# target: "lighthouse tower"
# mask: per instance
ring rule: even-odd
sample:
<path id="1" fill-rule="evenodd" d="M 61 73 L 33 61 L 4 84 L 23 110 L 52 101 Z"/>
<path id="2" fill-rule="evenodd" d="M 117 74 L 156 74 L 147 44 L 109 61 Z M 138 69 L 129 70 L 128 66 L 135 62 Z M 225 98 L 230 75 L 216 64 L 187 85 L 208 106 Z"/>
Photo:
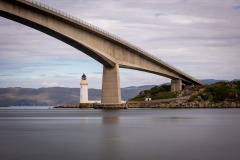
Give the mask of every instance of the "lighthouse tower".
<path id="1" fill-rule="evenodd" d="M 85 74 L 83 74 L 82 77 L 80 84 L 80 103 L 88 103 L 88 83 L 87 78 Z"/>

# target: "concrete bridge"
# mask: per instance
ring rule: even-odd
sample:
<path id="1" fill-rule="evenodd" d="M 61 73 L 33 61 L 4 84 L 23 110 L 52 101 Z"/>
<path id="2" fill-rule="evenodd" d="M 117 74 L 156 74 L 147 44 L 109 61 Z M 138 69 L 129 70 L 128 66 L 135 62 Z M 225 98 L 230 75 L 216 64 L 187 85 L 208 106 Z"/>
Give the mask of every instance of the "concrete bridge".
<path id="1" fill-rule="evenodd" d="M 64 42 L 72 46 L 88 55 L 103 64 L 102 94 L 102 103 L 114 103 L 118 104 L 121 103 L 119 68 L 128 68 L 152 73 L 172 79 L 171 84 L 171 90 L 174 92 L 178 92 L 182 90 L 182 83 L 189 85 L 200 85 L 203 83 L 155 57 L 135 46 L 101 29 L 51 7 L 33 0 L 0 0 L 0 16 L 20 23 L 40 31 Z"/>

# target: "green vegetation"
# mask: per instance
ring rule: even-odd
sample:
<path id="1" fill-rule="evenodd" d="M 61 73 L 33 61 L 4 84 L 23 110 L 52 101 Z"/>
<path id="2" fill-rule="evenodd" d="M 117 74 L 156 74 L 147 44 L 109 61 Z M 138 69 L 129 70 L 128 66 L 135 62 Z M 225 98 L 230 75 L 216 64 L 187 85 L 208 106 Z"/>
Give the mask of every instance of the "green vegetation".
<path id="1" fill-rule="evenodd" d="M 141 101 L 145 99 L 146 95 L 140 93 L 140 94 L 135 97 L 129 100 L 134 101 Z"/>
<path id="2" fill-rule="evenodd" d="M 164 85 L 160 86 L 156 86 L 150 89 L 149 91 L 151 95 L 154 95 L 159 93 L 160 92 L 170 92 L 171 88 L 171 86 L 169 85 Z"/>
<path id="3" fill-rule="evenodd" d="M 172 98 L 176 98 L 177 96 L 178 95 L 174 92 L 160 92 L 158 93 L 153 96 L 152 97 L 153 100 L 162 99 Z"/>
<path id="4" fill-rule="evenodd" d="M 227 100 L 240 100 L 240 81 L 235 81 L 237 82 L 219 82 L 208 86 L 202 91 L 196 95 L 190 96 L 192 97 L 188 100 L 191 101 L 199 101 L 203 100 L 206 101 L 208 100 L 214 102 L 221 102 Z"/>
<path id="5" fill-rule="evenodd" d="M 240 81 L 235 81 L 237 82 L 220 82 L 210 85 L 197 86 L 183 90 L 178 96 L 191 96 L 188 101 L 190 102 L 197 101 L 209 101 L 213 103 L 222 102 L 226 100 L 235 101 L 240 101 Z M 177 97 L 177 93 L 171 92 L 170 93 L 171 87 L 170 85 L 163 85 L 161 86 L 156 86 L 148 90 L 141 91 L 137 96 L 129 100 L 132 101 L 144 101 L 146 97 L 147 98 L 151 98 L 153 100 L 164 99 L 171 98 L 175 98 Z"/>
<path id="6" fill-rule="evenodd" d="M 172 92 L 170 92 L 171 88 L 171 86 L 169 85 L 164 85 L 160 86 L 156 86 L 150 89 L 151 90 L 146 90 L 142 91 L 135 97 L 129 100 L 134 101 L 142 101 L 146 99 L 144 98 L 151 98 L 153 100 L 161 99 L 172 98 L 176 98 L 177 94 Z"/>

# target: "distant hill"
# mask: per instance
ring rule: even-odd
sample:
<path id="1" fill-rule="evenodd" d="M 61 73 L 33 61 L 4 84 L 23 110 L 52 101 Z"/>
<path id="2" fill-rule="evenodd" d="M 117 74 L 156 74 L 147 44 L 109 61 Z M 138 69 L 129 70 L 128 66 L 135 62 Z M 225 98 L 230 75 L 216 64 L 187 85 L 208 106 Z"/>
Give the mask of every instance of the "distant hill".
<path id="1" fill-rule="evenodd" d="M 178 95 L 174 92 L 171 92 L 171 85 L 170 85 L 162 84 L 164 85 L 156 86 L 155 86 L 151 88 L 148 90 L 144 90 L 140 92 L 137 96 L 132 98 L 133 99 L 128 99 L 131 101 L 144 101 L 146 97 L 147 98 L 151 98 L 153 100 L 165 99 L 170 98 L 176 98 L 177 96 Z"/>
<path id="2" fill-rule="evenodd" d="M 209 79 L 205 79 L 203 80 L 199 80 L 206 84 L 213 84 L 217 82 L 229 82 L 226 80 L 221 80 Z"/>
<path id="3" fill-rule="evenodd" d="M 213 84 L 219 82 L 231 82 L 227 80 L 223 80 L 209 79 L 202 79 L 204 80 L 199 80 L 202 82 L 206 84 Z M 164 85 L 169 85 L 172 83 L 163 83 L 165 84 L 161 84 Z M 234 79 L 236 80 L 231 80 L 234 81 L 239 81 L 239 79 Z"/>
<path id="4" fill-rule="evenodd" d="M 66 88 L 62 87 L 42 88 L 37 89 L 27 88 L 14 87 L 10 88 L 0 88 L 0 106 L 49 106 L 60 105 L 66 103 L 78 103 L 79 101 L 80 93 L 80 89 L 78 88 Z M 143 86 L 135 87 L 135 86 L 123 88 L 121 89 L 122 97 L 123 101 L 133 97 L 137 95 L 140 91 L 148 89 L 153 87 L 155 85 L 145 85 L 147 86 Z M 89 89 L 89 100 L 100 100 L 101 98 L 101 90 L 99 89 Z"/>
<path id="5" fill-rule="evenodd" d="M 143 90 L 147 90 L 155 86 L 156 85 L 147 85 L 143 86 L 137 86 L 139 87 L 134 86 L 123 88 L 121 90 L 122 98 L 123 100 L 127 100 L 128 99 L 136 96 L 136 94 L 137 96 L 139 92 Z"/>
<path id="6" fill-rule="evenodd" d="M 223 80 L 209 79 L 202 79 L 204 80 L 199 80 L 206 84 L 213 84 L 219 82 L 233 82 L 240 81 L 240 79 L 235 79 L 230 81 L 228 80 Z"/>
<path id="7" fill-rule="evenodd" d="M 1 88 L 0 91 L 0 106 L 32 106 L 39 105 L 37 106 L 52 105 L 59 104 L 67 102 L 71 103 L 76 102 L 77 99 L 79 99 L 79 89 L 71 88 L 60 88 L 62 87 L 44 88 L 35 89 L 27 88 L 20 88 L 16 87 L 18 88 Z"/>

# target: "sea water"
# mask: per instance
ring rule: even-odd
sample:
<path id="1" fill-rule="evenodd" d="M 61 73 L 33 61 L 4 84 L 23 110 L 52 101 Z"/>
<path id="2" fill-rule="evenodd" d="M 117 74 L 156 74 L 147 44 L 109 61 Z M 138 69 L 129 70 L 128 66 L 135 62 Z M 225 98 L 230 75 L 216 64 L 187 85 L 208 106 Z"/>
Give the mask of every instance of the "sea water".
<path id="1" fill-rule="evenodd" d="M 9 107 L 0 108 L 0 160 L 86 160 L 127 160 L 131 159 L 142 160 L 240 160 L 240 109 L 138 109 L 116 110 L 100 110 L 88 109 L 84 110 L 74 109 L 54 109 L 47 107 Z"/>

